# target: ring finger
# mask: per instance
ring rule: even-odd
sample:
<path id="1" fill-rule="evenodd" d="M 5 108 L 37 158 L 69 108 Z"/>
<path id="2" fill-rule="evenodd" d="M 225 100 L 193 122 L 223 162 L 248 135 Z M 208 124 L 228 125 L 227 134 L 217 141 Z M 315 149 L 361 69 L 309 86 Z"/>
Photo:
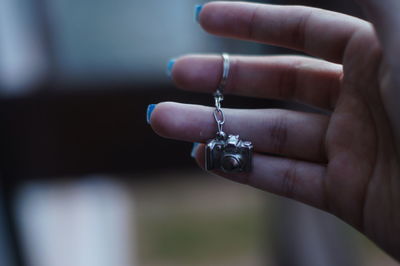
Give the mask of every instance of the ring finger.
<path id="1" fill-rule="evenodd" d="M 226 93 L 246 96 L 272 98 L 298 101 L 318 107 L 330 110 L 334 108 L 339 91 L 342 74 L 342 66 L 317 59 L 299 56 L 231 56 L 230 62 L 230 72 L 225 90 Z M 215 55 L 190 55 L 179 58 L 172 67 L 172 79 L 176 82 L 177 86 L 183 89 L 204 92 L 213 92 L 217 87 L 221 79 L 222 71 L 222 60 L 221 56 Z"/>
<path id="2" fill-rule="evenodd" d="M 256 151 L 262 153 L 270 153 L 282 155 L 288 157 L 317 162 L 326 162 L 326 158 L 324 146 L 325 134 L 329 120 L 328 116 L 323 115 L 276 109 L 251 110 L 231 109 L 224 109 L 226 120 L 224 131 L 231 134 L 239 134 L 241 138 L 252 141 Z M 213 115 L 213 109 L 205 106 L 182 104 L 168 102 L 158 104 L 151 115 L 150 123 L 155 132 L 164 137 L 193 142 L 204 142 L 215 137 L 216 127 Z"/>

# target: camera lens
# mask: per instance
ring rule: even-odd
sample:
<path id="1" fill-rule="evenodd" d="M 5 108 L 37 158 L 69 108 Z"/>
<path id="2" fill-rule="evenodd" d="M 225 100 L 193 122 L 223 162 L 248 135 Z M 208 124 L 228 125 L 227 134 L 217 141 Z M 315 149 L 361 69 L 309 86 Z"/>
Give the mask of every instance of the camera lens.
<path id="1" fill-rule="evenodd" d="M 241 168 L 241 161 L 240 156 L 228 155 L 226 157 L 225 155 L 222 159 L 221 165 L 223 170 L 227 172 L 231 172 L 242 169 Z"/>

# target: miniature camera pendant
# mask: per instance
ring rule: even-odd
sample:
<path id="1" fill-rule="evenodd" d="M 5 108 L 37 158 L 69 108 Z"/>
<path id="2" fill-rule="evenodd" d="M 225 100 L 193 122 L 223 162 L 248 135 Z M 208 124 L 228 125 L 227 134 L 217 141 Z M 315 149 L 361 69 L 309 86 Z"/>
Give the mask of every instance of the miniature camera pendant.
<path id="1" fill-rule="evenodd" d="M 252 153 L 253 147 L 251 141 L 246 141 L 240 140 L 239 135 L 225 135 L 223 136 L 217 136 L 216 138 L 209 141 L 206 146 L 206 170 L 221 170 L 227 173 L 231 173 L 250 172 L 252 167 Z"/>
<path id="2" fill-rule="evenodd" d="M 217 133 L 214 139 L 209 140 L 205 148 L 206 170 L 221 170 L 227 173 L 233 173 L 250 172 L 252 168 L 252 156 L 253 146 L 250 141 L 244 141 L 239 138 L 239 135 L 227 135 L 223 130 L 223 126 L 225 122 L 225 117 L 222 109 L 221 108 L 221 103 L 223 99 L 223 90 L 226 84 L 229 73 L 230 63 L 228 54 L 222 54 L 223 62 L 223 72 L 221 81 L 219 86 L 214 94 L 215 103 L 214 118 L 217 124 Z"/>

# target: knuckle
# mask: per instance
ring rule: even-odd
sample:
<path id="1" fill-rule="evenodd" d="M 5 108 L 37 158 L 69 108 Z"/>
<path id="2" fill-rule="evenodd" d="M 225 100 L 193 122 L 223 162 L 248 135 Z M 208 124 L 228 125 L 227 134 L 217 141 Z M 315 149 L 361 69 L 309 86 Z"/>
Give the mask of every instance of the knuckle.
<path id="1" fill-rule="evenodd" d="M 287 169 L 285 171 L 282 178 L 282 188 L 281 186 L 282 195 L 289 198 L 294 198 L 294 197 L 296 193 L 296 187 L 298 175 L 297 172 L 297 163 L 295 162 L 291 162 Z"/>
<path id="2" fill-rule="evenodd" d="M 307 45 L 307 31 L 311 17 L 313 16 L 313 11 L 311 10 L 306 10 L 302 8 L 302 10 L 298 10 L 304 14 L 298 18 L 293 29 L 290 42 L 293 43 L 297 44 L 298 48 L 304 50 Z"/>
<path id="3" fill-rule="evenodd" d="M 271 147 L 271 152 L 277 154 L 282 154 L 286 146 L 287 141 L 288 131 L 287 119 L 285 115 L 281 115 L 283 116 L 278 117 L 274 123 L 272 123 L 272 125 L 270 129 L 269 139 Z"/>
<path id="4" fill-rule="evenodd" d="M 248 34 L 247 38 L 251 40 L 253 39 L 257 39 L 257 29 L 259 26 L 259 22 L 258 22 L 260 15 L 259 11 L 260 11 L 261 4 L 259 4 L 255 6 L 250 17 L 249 18 L 247 34 Z"/>

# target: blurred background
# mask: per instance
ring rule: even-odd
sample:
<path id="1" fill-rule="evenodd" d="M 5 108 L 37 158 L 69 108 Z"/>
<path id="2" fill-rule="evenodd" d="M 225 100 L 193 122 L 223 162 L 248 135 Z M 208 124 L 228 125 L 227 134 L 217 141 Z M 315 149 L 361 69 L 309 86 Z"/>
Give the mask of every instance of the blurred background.
<path id="1" fill-rule="evenodd" d="M 361 235 L 334 217 L 309 207 L 213 176 L 198 170 L 190 156 L 191 144 L 162 139 L 154 134 L 146 123 L 145 112 L 148 104 L 169 100 L 211 105 L 211 96 L 177 91 L 165 75 L 168 59 L 187 53 L 212 53 L 269 54 L 294 52 L 273 47 L 214 37 L 203 32 L 193 19 L 195 0 L 112 0 L 0 0 L 0 262 L 2 266 L 18 266 L 187 265 L 308 265 L 398 265 Z M 360 9 L 350 1 L 302 1 L 273 0 L 268 3 L 309 5 L 361 16 Z M 243 98 L 228 96 L 223 106 L 242 108 L 304 108 L 278 101 Z"/>

